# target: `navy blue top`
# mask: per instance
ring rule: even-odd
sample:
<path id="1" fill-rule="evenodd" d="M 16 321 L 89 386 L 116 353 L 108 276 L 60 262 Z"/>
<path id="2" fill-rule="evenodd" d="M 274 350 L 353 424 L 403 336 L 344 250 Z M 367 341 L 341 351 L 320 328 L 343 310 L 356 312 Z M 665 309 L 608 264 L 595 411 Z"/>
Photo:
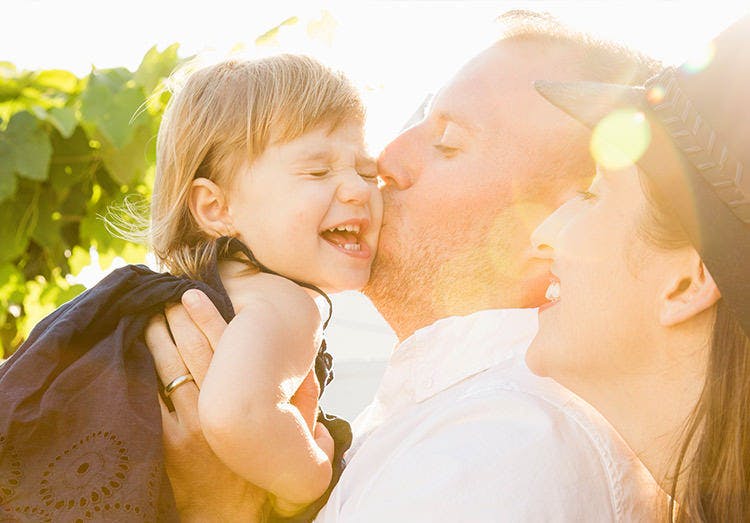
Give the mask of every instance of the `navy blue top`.
<path id="1" fill-rule="evenodd" d="M 143 339 L 147 321 L 170 303 L 177 303 L 188 288 L 204 291 L 228 323 L 235 313 L 219 277 L 215 259 L 203 282 L 154 272 L 142 265 L 130 265 L 114 271 L 96 285 L 42 319 L 19 349 L 0 368 L 0 510 L 13 519 L 40 521 L 110 520 L 125 521 L 179 521 L 171 489 L 164 468 L 161 415 L 157 397 L 161 388 L 150 353 Z M 334 478 L 327 493 L 306 512 L 293 520 L 311 520 L 325 502 L 343 467 L 342 455 L 351 443 L 351 429 L 346 421 L 321 413 L 319 417 L 335 439 Z M 316 360 L 316 373 L 322 389 L 332 380 L 332 360 L 322 344 Z M 252 254 L 238 240 L 220 239 L 217 252 Z"/>

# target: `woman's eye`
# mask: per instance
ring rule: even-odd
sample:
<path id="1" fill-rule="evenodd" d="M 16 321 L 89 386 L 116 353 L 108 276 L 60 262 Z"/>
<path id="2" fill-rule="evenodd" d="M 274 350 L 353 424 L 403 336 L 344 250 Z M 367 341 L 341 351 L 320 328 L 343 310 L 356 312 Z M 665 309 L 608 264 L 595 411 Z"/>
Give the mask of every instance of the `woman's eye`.
<path id="1" fill-rule="evenodd" d="M 596 199 L 597 195 L 589 191 L 577 191 L 579 195 L 580 195 L 582 200 L 589 200 Z"/>
<path id="2" fill-rule="evenodd" d="M 364 172 L 358 172 L 359 176 L 365 180 L 369 182 L 377 182 L 378 176 L 377 174 L 368 173 Z"/>

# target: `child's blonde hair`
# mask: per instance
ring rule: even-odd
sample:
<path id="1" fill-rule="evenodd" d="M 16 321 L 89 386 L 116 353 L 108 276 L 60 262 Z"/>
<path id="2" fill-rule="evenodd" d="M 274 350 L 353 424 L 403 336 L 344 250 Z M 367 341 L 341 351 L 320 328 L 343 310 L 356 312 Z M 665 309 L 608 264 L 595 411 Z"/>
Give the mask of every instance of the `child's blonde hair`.
<path id="1" fill-rule="evenodd" d="M 345 121 L 364 120 L 364 108 L 356 90 L 342 74 L 331 70 L 312 58 L 295 55 L 279 55 L 255 60 L 230 60 L 198 70 L 189 76 L 183 88 L 173 95 L 164 114 L 157 139 L 156 177 L 151 205 L 151 218 L 149 232 L 151 246 L 160 264 L 174 274 L 199 279 L 215 254 L 215 239 L 200 228 L 190 212 L 188 204 L 192 181 L 197 177 L 204 177 L 227 189 L 235 173 L 258 158 L 270 144 L 288 142 L 321 125 L 329 126 L 332 130 Z"/>

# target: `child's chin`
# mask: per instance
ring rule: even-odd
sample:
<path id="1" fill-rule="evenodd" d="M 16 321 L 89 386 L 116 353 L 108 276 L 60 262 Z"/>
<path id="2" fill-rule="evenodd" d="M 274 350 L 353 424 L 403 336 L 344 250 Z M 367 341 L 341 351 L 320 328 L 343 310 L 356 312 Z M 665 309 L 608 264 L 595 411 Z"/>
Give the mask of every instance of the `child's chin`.
<path id="1" fill-rule="evenodd" d="M 347 278 L 343 278 L 335 282 L 334 283 L 335 289 L 331 289 L 326 292 L 335 293 L 347 291 L 360 291 L 368 283 L 370 275 L 369 269 L 366 273 L 351 276 Z"/>

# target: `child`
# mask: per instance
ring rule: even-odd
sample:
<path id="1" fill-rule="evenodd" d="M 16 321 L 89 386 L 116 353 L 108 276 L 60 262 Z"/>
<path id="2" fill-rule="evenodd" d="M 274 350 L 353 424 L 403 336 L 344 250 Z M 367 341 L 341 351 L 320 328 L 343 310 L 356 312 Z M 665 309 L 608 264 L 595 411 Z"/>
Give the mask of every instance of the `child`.
<path id="1" fill-rule="evenodd" d="M 0 478 L 17 463 L 23 471 L 0 500 L 5 511 L 68 520 L 85 517 L 149 519 L 177 517 L 166 499 L 161 449 L 154 450 L 154 437 L 161 437 L 153 380 L 153 362 L 146 355 L 142 332 L 147 319 L 190 287 L 205 291 L 229 321 L 200 389 L 199 410 L 201 426 L 212 449 L 234 472 L 269 492 L 280 512 L 292 513 L 323 495 L 332 480 L 333 441 L 324 427 L 292 404 L 292 395 L 317 372 L 323 382 L 331 357 L 320 350 L 320 316 L 312 298 L 319 293 L 361 288 L 368 279 L 378 237 L 382 211 L 374 163 L 365 153 L 363 134 L 364 109 L 353 87 L 342 77 L 309 58 L 287 55 L 252 61 L 229 61 L 194 72 L 168 105 L 157 139 L 157 163 L 149 232 L 155 256 L 172 273 L 158 275 L 141 266 L 124 267 L 41 322 L 24 345 L 0 371 L 0 392 L 7 397 L 0 416 L 11 420 L 0 427 Z M 167 395 L 179 386 L 194 386 L 189 375 L 167 383 Z M 41 377 L 26 385 L 31 373 L 48 366 Z M 70 443 L 54 457 L 48 447 L 60 447 L 60 439 Z"/>

